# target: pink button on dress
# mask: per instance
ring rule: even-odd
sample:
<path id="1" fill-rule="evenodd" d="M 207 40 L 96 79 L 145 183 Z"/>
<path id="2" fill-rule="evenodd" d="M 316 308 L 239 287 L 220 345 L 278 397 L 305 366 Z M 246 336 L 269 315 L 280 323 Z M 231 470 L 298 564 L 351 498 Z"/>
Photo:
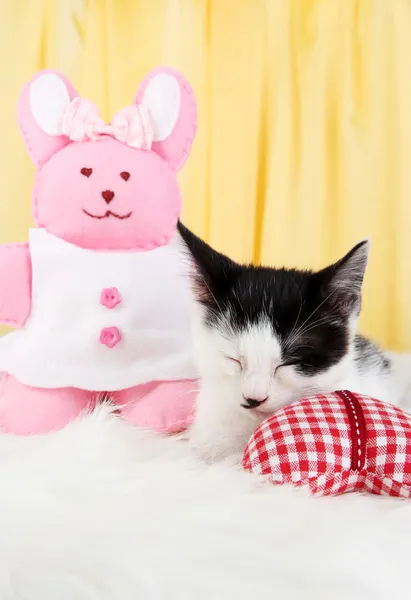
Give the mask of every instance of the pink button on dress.
<path id="1" fill-rule="evenodd" d="M 114 308 L 121 303 L 122 299 L 120 294 L 116 286 L 111 288 L 104 288 L 101 293 L 100 300 L 100 304 L 110 309 Z"/>
<path id="2" fill-rule="evenodd" d="M 100 342 L 105 345 L 109 348 L 113 348 L 120 342 L 122 337 L 120 332 L 117 327 L 106 327 L 101 330 L 100 337 Z"/>

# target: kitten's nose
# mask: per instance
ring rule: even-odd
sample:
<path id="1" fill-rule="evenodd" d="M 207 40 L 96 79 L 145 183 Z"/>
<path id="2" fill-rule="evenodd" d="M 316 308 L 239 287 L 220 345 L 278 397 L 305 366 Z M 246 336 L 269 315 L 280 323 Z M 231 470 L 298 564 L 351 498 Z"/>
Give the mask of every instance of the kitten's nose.
<path id="1" fill-rule="evenodd" d="M 114 192 L 110 190 L 106 190 L 101 193 L 101 194 L 107 204 L 109 204 L 112 200 L 114 197 Z"/>
<path id="2" fill-rule="evenodd" d="M 268 397 L 268 396 L 262 399 L 250 398 L 244 398 L 245 402 L 245 403 L 241 405 L 243 407 L 247 409 L 249 409 L 256 408 L 262 404 L 267 401 Z"/>

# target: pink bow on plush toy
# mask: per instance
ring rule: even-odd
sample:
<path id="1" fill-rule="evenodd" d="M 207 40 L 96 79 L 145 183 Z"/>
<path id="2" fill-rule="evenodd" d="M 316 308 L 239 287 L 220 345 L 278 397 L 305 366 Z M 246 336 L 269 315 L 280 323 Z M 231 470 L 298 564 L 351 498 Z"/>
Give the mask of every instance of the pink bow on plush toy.
<path id="1" fill-rule="evenodd" d="M 89 100 L 78 97 L 70 102 L 63 117 L 62 126 L 62 133 L 68 137 L 71 141 L 78 142 L 89 140 L 95 141 L 106 136 L 110 136 L 127 145 L 137 149 L 150 150 L 153 139 L 153 129 L 148 109 L 142 104 L 136 104 L 128 106 L 115 115 L 111 124 L 107 124 L 101 119 L 98 108 Z"/>

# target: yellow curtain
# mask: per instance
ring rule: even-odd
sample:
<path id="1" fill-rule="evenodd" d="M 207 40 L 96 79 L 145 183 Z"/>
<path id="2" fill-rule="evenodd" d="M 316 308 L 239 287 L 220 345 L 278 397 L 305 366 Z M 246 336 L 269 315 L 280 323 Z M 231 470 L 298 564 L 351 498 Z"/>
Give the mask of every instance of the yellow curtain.
<path id="1" fill-rule="evenodd" d="M 372 238 L 371 259 L 365 285 L 362 329 L 383 344 L 398 349 L 411 349 L 411 148 L 411 0 L 43 0 L 0 0 L 0 53 L 2 136 L 0 160 L 0 242 L 26 239 L 31 220 L 30 193 L 34 173 L 15 125 L 15 107 L 20 86 L 38 69 L 51 66 L 67 72 L 83 95 L 98 103 L 106 117 L 130 101 L 145 72 L 161 63 L 180 69 L 192 83 L 199 102 L 200 129 L 190 160 L 181 174 L 185 222 L 216 247 L 239 260 L 279 265 L 319 267 L 339 257 L 361 238 Z"/>

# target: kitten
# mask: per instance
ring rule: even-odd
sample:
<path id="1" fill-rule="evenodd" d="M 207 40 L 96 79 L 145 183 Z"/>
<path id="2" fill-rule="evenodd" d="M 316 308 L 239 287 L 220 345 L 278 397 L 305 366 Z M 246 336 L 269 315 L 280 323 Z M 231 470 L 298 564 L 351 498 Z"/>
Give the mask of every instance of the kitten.
<path id="1" fill-rule="evenodd" d="M 214 250 L 180 223 L 179 231 L 195 267 L 193 277 L 193 335 L 201 382 L 196 419 L 190 433 L 190 443 L 206 458 L 211 459 L 242 451 L 253 429 L 271 413 L 294 401 L 311 394 L 331 392 L 340 389 L 349 389 L 397 404 L 406 387 L 397 383 L 391 358 L 369 340 L 357 334 L 357 322 L 361 306 L 361 289 L 368 257 L 369 243 L 365 241 L 358 244 L 338 262 L 317 272 L 241 265 Z"/>

